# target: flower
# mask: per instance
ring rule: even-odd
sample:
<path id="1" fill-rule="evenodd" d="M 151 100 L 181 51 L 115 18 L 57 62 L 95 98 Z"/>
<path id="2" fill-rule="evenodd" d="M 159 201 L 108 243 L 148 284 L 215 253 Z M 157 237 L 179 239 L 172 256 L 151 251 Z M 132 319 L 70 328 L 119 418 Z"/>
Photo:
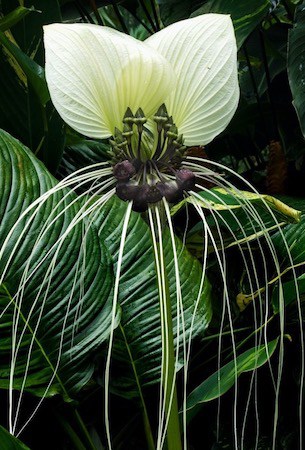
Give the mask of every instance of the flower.
<path id="1" fill-rule="evenodd" d="M 206 145 L 227 126 L 237 107 L 239 96 L 236 55 L 236 43 L 231 19 L 229 15 L 207 14 L 172 24 L 142 42 L 113 29 L 89 24 L 54 24 L 44 27 L 46 56 L 46 77 L 53 103 L 65 122 L 80 133 L 88 137 L 102 139 L 111 137 L 113 173 L 117 181 L 117 195 L 124 200 L 133 200 L 135 210 L 145 211 L 150 203 L 156 203 L 164 197 L 170 202 L 177 201 L 185 192 L 194 187 L 195 177 L 183 165 L 187 146 Z"/>

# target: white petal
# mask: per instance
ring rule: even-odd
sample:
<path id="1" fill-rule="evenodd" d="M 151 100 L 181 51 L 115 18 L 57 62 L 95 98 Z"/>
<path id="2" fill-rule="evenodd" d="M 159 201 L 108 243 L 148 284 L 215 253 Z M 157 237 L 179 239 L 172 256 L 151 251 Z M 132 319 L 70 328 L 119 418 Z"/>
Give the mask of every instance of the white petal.
<path id="1" fill-rule="evenodd" d="M 53 103 L 64 120 L 73 128 L 84 135 L 95 138 L 105 138 L 112 135 L 115 127 L 122 128 L 122 120 L 128 106 L 134 113 L 140 106 L 147 115 L 155 113 L 174 84 L 174 75 L 170 65 L 158 52 L 133 38 L 110 28 L 87 24 L 52 24 L 44 27 L 44 33 L 46 56 L 46 77 Z"/>
<path id="2" fill-rule="evenodd" d="M 172 64 L 177 76 L 177 82 L 175 90 L 166 101 L 167 108 L 178 128 L 179 133 L 183 133 L 186 145 L 205 145 L 226 128 L 237 107 L 239 95 L 237 68 L 237 50 L 233 26 L 229 15 L 207 14 L 197 17 L 178 22 L 149 37 L 145 42 L 161 53 Z"/>

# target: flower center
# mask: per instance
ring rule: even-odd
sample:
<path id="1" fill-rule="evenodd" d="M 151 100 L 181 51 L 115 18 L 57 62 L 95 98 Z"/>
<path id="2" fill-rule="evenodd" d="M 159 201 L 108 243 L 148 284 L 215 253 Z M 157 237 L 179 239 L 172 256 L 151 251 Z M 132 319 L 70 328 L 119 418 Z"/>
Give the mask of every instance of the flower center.
<path id="1" fill-rule="evenodd" d="M 183 160 L 186 155 L 186 148 L 183 144 L 183 136 L 178 134 L 178 130 L 173 121 L 168 115 L 165 105 L 163 103 L 149 124 L 141 108 L 133 115 L 132 111 L 128 108 L 123 119 L 123 131 L 116 129 L 113 138 L 110 142 L 112 149 L 112 157 L 113 173 L 118 182 L 116 188 L 116 192 L 119 198 L 125 201 L 133 201 L 133 210 L 141 212 L 147 210 L 149 204 L 161 201 L 164 196 L 169 203 L 175 203 L 183 198 L 183 193 L 194 188 L 195 184 L 195 175 L 189 170 L 182 167 Z"/>

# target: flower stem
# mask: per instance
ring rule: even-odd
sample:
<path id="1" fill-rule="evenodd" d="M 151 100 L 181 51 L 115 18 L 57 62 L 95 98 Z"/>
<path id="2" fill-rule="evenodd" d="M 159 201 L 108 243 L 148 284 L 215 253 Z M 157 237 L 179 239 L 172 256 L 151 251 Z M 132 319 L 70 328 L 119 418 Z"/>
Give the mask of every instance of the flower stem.
<path id="1" fill-rule="evenodd" d="M 96 450 L 96 448 L 92 440 L 87 428 L 82 419 L 78 411 L 74 408 L 72 408 L 72 413 L 73 411 L 74 418 L 79 427 L 79 431 L 80 431 L 86 444 L 86 448 L 89 450 Z"/>
<path id="2" fill-rule="evenodd" d="M 153 243 L 156 269 L 159 293 L 162 345 L 163 350 L 162 361 L 161 380 L 164 396 L 162 404 L 165 406 L 165 430 L 167 441 L 167 450 L 182 450 L 178 409 L 177 392 L 175 383 L 176 371 L 176 361 L 172 313 L 171 302 L 168 279 L 163 249 L 161 220 L 158 208 L 154 209 L 154 219 L 151 209 L 148 210 Z M 159 430 L 158 447 L 162 447 L 162 440 L 164 416 L 162 412 L 160 418 L 161 422 L 161 426 Z"/>
<path id="3" fill-rule="evenodd" d="M 165 356 L 165 360 L 168 360 L 168 370 L 167 385 L 165 385 L 165 379 L 163 379 L 164 389 L 166 392 L 166 411 L 169 417 L 167 432 L 167 438 L 168 450 L 178 450 L 182 449 L 180 432 L 179 417 L 177 394 L 177 390 L 175 385 L 172 401 L 171 400 L 171 393 L 175 375 L 175 350 L 174 345 L 173 324 L 171 308 L 171 304 L 168 283 L 168 277 L 164 266 L 164 270 L 166 290 L 165 306 L 166 310 L 165 318 L 166 322 L 162 326 L 167 329 L 168 337 L 168 342 L 166 348 L 167 355 Z"/>

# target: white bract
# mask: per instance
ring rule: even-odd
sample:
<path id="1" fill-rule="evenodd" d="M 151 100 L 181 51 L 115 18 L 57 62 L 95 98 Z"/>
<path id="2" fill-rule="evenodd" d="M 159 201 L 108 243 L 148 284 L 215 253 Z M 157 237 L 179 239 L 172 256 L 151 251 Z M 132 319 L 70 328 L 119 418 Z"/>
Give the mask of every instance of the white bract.
<path id="1" fill-rule="evenodd" d="M 181 21 L 167 27 L 142 42 L 113 29 L 89 24 L 53 24 L 45 26 L 46 77 L 53 103 L 65 122 L 81 134 L 93 138 L 107 138 L 112 136 L 117 128 L 121 129 L 122 121 L 128 107 L 134 114 L 140 107 L 149 120 L 164 103 L 168 112 L 184 139 L 184 144 L 188 146 L 208 144 L 212 139 L 225 129 L 235 112 L 239 98 L 236 54 L 237 50 L 233 26 L 229 15 L 207 14 Z"/>

